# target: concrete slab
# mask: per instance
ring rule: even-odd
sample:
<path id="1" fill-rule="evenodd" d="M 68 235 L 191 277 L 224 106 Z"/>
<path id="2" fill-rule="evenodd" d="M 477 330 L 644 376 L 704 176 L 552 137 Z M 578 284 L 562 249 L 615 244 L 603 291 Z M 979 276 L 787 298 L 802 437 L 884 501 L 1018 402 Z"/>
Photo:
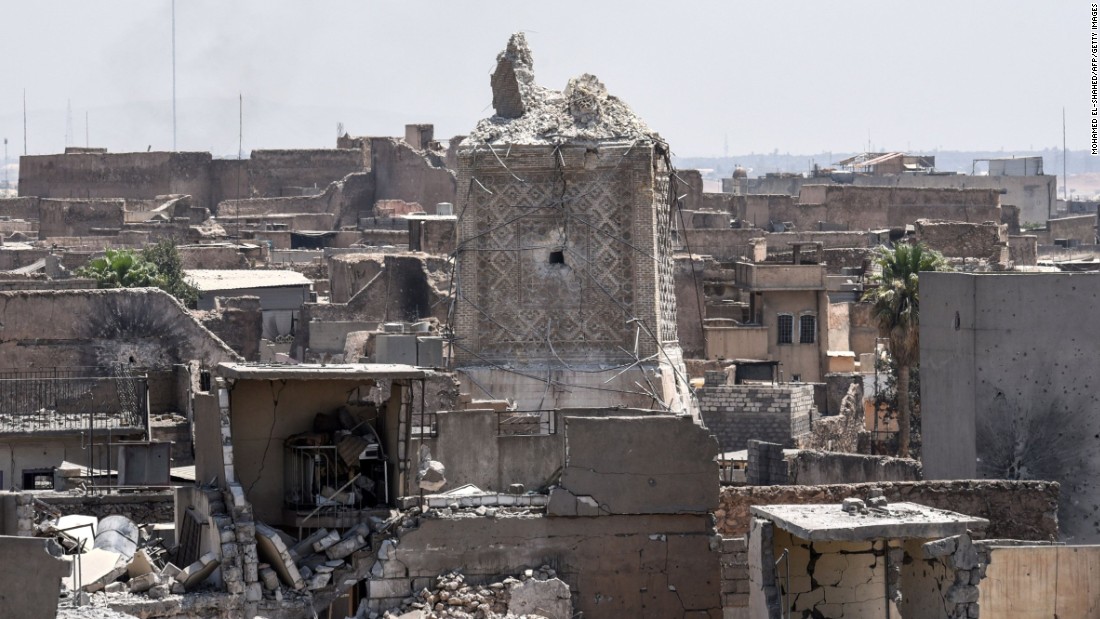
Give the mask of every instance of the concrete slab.
<path id="1" fill-rule="evenodd" d="M 290 552 L 283 540 L 276 530 L 258 521 L 255 525 L 256 531 L 257 550 L 261 559 L 270 564 L 285 584 L 295 589 L 300 589 L 306 585 L 294 561 L 291 557 Z"/>
<path id="2" fill-rule="evenodd" d="M 66 577 L 65 584 L 71 590 L 75 590 L 79 587 L 92 591 L 100 590 L 107 584 L 114 581 L 126 571 L 127 564 L 121 554 L 105 549 L 94 548 L 80 555 L 66 555 L 65 560 L 73 562 L 79 561 L 79 567 L 74 566 L 70 576 Z M 75 581 L 79 578 L 80 582 Z"/>
<path id="3" fill-rule="evenodd" d="M 72 566 L 54 555 L 61 552 L 53 540 L 44 538 L 0 536 L 0 556 L 10 560 L 0 561 L 0 614 L 5 617 L 33 619 L 52 619 L 56 616 L 62 578 L 67 577 Z"/>
<path id="4" fill-rule="evenodd" d="M 508 606 L 508 613 L 517 616 L 536 615 L 550 619 L 571 619 L 573 615 L 569 586 L 560 579 L 555 578 L 543 581 L 532 579 L 513 585 L 510 589 L 510 600 Z"/>
<path id="5" fill-rule="evenodd" d="M 207 579 L 219 566 L 220 562 L 213 553 L 206 553 L 200 559 L 183 569 L 175 576 L 175 580 L 181 584 L 187 591 L 199 585 Z"/>
<path id="6" fill-rule="evenodd" d="M 812 505 L 777 505 L 755 506 L 751 508 L 751 515 L 769 520 L 778 527 L 800 538 L 810 541 L 856 541 L 889 538 L 914 538 L 937 539 L 966 533 L 968 529 L 984 530 L 989 524 L 988 520 L 911 503 L 902 502 L 888 505 L 886 509 L 872 508 L 866 513 L 845 513 L 839 504 Z"/>

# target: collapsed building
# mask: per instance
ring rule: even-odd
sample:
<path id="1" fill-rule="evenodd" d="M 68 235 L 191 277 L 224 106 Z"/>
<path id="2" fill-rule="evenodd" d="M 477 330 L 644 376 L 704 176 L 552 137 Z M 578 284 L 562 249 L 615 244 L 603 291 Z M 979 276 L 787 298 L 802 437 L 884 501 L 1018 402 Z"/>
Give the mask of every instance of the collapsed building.
<path id="1" fill-rule="evenodd" d="M 0 264 L 31 269 L 0 280 L 6 288 L 50 286 L 37 272 L 61 273 L 77 259 L 41 244 L 53 238 L 90 253 L 98 242 L 138 245 L 160 233 L 205 241 L 180 252 L 203 294 L 194 320 L 163 294 L 146 291 L 0 294 L 0 346 L 18 366 L 91 365 L 100 369 L 0 376 L 21 409 L 0 420 L 12 457 L 0 480 L 24 491 L 0 494 L 0 533 L 40 539 L 0 542 L 0 549 L 31 549 L 44 574 L 64 576 L 65 601 L 148 617 L 487 617 L 524 614 L 547 617 L 688 617 L 877 616 L 995 618 L 1024 603 L 1066 609 L 1088 597 L 1054 582 L 1047 592 L 1022 587 L 1018 565 L 1085 574 L 1095 548 L 1039 545 L 1059 536 L 1059 484 L 1024 479 L 927 481 L 920 461 L 865 455 L 892 428 L 868 402 L 879 334 L 859 296 L 872 247 L 913 237 L 980 271 L 1036 263 L 1036 236 L 1013 236 L 1016 213 L 990 188 L 910 189 L 806 185 L 801 197 L 705 194 L 698 172 L 673 170 L 667 145 L 591 74 L 573 78 L 561 93 L 538 86 L 524 35 L 514 35 L 490 79 L 495 114 L 444 149 L 427 125 L 409 125 L 404 139 L 340 137 L 337 150 L 255 151 L 248 160 L 222 161 L 190 153 L 75 153 L 28 161 L 28 196 L 0 204 L 29 218 L 0 223 L 19 251 L 0 251 Z M 971 448 L 966 430 L 952 439 L 941 408 L 933 413 L 932 452 L 952 452 L 929 469 L 929 477 L 958 477 Z M 32 329 L 47 312 L 43 298 L 108 318 L 48 333 Z M 1094 217 L 1052 225 L 1045 235 L 1087 240 Z M 1071 536 L 1086 528 L 1087 511 L 1076 504 L 1061 518 Z M 1066 474 L 1065 495 L 1091 497 L 1087 479 Z M 1019 425 L 994 431 L 1001 457 Z M 924 164 L 890 156 L 875 166 Z M 251 242 L 209 242 L 233 235 Z M 144 489 L 123 495 L 127 480 Z"/>

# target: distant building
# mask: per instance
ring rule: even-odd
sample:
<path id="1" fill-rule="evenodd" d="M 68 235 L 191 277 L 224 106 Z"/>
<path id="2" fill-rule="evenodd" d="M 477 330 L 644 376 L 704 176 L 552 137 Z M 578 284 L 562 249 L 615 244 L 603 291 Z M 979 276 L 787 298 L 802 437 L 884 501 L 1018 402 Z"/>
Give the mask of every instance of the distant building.
<path id="1" fill-rule="evenodd" d="M 298 313 L 303 303 L 309 302 L 312 282 L 301 273 L 287 270 L 227 270 L 198 269 L 185 271 L 186 277 L 201 293 L 198 303 L 198 310 L 211 310 L 215 308 L 215 297 L 226 297 L 254 296 L 259 297 L 263 315 L 263 337 L 268 340 L 283 335 L 293 335 L 297 327 Z"/>

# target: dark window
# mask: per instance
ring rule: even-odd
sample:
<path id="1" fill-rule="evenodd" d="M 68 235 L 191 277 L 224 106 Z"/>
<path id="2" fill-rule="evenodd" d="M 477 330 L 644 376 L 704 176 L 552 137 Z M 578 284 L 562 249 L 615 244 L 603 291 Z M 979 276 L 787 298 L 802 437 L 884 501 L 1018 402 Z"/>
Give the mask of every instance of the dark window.
<path id="1" fill-rule="evenodd" d="M 551 251 L 549 255 L 549 264 L 565 264 L 564 251 Z"/>
<path id="2" fill-rule="evenodd" d="M 789 344 L 793 343 L 793 316 L 788 314 L 780 314 L 778 317 L 778 335 L 777 344 Z"/>
<path id="3" fill-rule="evenodd" d="M 23 470 L 23 490 L 45 490 L 54 488 L 54 477 L 52 469 L 32 469 L 28 470 Z"/>
<path id="4" fill-rule="evenodd" d="M 816 316 L 812 315 L 800 315 L 799 334 L 799 342 L 802 344 L 811 344 L 816 342 Z"/>

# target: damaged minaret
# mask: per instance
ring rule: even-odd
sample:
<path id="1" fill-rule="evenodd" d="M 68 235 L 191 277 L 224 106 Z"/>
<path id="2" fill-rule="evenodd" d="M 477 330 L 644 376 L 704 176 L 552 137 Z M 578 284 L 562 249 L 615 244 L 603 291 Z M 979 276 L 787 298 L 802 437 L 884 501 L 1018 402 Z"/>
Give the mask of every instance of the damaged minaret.
<path id="1" fill-rule="evenodd" d="M 677 339 L 671 246 L 673 228 L 668 146 L 591 74 L 572 78 L 561 93 L 535 85 L 531 53 L 522 34 L 514 34 L 501 54 L 491 78 L 495 116 L 481 121 L 458 151 L 458 188 L 459 238 L 452 318 L 456 367 L 473 396 L 515 400 L 521 410 L 585 407 L 622 406 L 695 413 Z"/>

